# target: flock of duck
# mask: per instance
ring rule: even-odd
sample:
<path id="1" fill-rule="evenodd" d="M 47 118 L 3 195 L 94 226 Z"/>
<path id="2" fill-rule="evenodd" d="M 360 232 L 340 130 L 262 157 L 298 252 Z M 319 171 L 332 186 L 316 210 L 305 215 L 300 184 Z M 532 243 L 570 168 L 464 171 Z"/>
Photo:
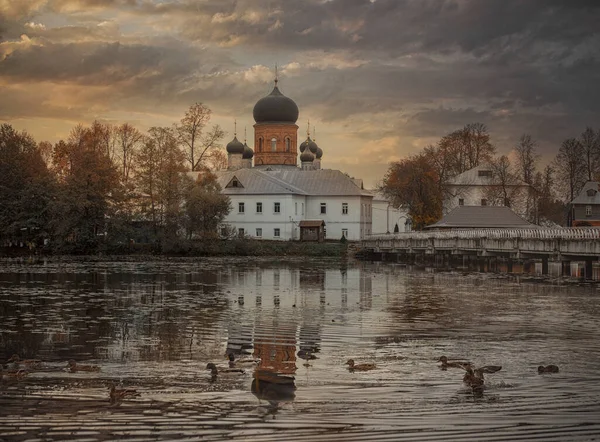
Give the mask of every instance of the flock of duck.
<path id="1" fill-rule="evenodd" d="M 18 354 L 13 354 L 4 364 L 0 364 L 0 381 L 7 380 L 20 380 L 26 377 L 29 373 L 37 371 L 54 371 L 57 367 L 50 367 L 44 364 L 41 360 L 35 359 L 29 359 L 21 360 Z M 111 404 L 119 404 L 124 398 L 139 396 L 139 393 L 135 389 L 118 388 L 113 382 L 109 386 L 109 400 Z M 66 371 L 71 373 L 84 372 L 101 372 L 100 366 L 94 365 L 90 365 L 80 364 L 72 359 L 67 362 L 66 367 L 58 367 L 59 370 Z"/>
<path id="2" fill-rule="evenodd" d="M 461 360 L 450 360 L 446 356 L 442 356 L 436 361 L 441 363 L 439 367 L 443 370 L 450 368 L 464 369 L 463 383 L 476 394 L 481 394 L 485 387 L 484 374 L 492 374 L 501 370 L 503 366 L 495 365 L 488 365 L 476 368 L 470 362 Z M 22 360 L 15 354 L 4 364 L 0 364 L 0 380 L 8 379 L 21 380 L 33 371 L 44 371 L 45 367 L 41 360 L 33 359 Z M 210 370 L 213 382 L 220 373 L 245 373 L 244 367 L 257 367 L 261 359 L 245 358 L 236 360 L 233 353 L 227 354 L 229 362 L 228 366 L 219 368 L 216 364 L 211 362 L 206 365 L 206 369 Z M 120 404 L 124 399 L 141 395 L 135 389 L 119 388 L 112 382 L 109 387 L 109 400 L 112 405 Z M 79 364 L 74 360 L 68 360 L 66 367 L 60 367 L 60 369 L 71 373 L 82 372 L 101 372 L 100 366 Z M 296 389 L 292 377 L 270 373 L 262 373 L 258 369 L 255 375 L 257 382 L 260 377 L 269 375 L 267 383 L 285 384 Z M 377 369 L 376 363 L 364 363 L 356 364 L 353 359 L 349 359 L 345 364 L 350 372 L 359 371 L 363 372 Z M 553 373 L 559 373 L 559 367 L 555 365 L 541 365 L 537 367 L 538 374 Z M 287 395 L 292 395 L 291 390 Z"/>
<path id="3" fill-rule="evenodd" d="M 466 386 L 472 389 L 473 393 L 477 394 L 481 394 L 485 387 L 484 378 L 484 374 L 492 374 L 501 370 L 503 366 L 493 365 L 489 365 L 476 368 L 468 361 L 454 360 L 449 360 L 446 356 L 442 356 L 436 361 L 441 363 L 440 367 L 443 371 L 449 368 L 459 368 L 466 372 L 463 377 L 463 381 Z M 349 359 L 346 363 L 350 371 L 368 371 L 376 368 L 375 363 L 369 363 L 355 364 L 354 359 Z M 555 373 L 559 373 L 559 366 L 551 364 L 545 366 L 541 365 L 537 367 L 538 374 Z"/>

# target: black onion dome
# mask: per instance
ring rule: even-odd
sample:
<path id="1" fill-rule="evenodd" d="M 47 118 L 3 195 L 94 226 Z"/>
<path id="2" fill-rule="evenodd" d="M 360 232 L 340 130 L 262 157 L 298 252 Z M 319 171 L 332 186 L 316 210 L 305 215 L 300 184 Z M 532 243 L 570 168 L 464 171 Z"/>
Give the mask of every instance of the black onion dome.
<path id="1" fill-rule="evenodd" d="M 323 155 L 323 151 L 319 146 L 317 149 L 316 155 L 315 153 L 316 159 L 321 159 Z"/>
<path id="2" fill-rule="evenodd" d="M 301 143 L 299 147 L 299 149 L 301 153 L 305 151 L 308 148 L 310 139 L 309 137 L 308 139 Z"/>
<path id="3" fill-rule="evenodd" d="M 309 149 L 308 149 L 301 153 L 300 158 L 301 162 L 311 162 L 313 161 L 315 157 L 314 156 Z"/>
<path id="4" fill-rule="evenodd" d="M 283 122 L 294 123 L 298 120 L 299 111 L 295 102 L 291 99 L 283 95 L 279 90 L 277 86 L 275 86 L 272 92 L 268 95 L 260 99 L 255 105 L 253 111 L 253 116 L 256 123 L 267 122 Z"/>
<path id="5" fill-rule="evenodd" d="M 317 144 L 313 141 L 309 139 L 308 146 L 311 152 L 312 152 L 315 156 L 319 148 Z"/>
<path id="6" fill-rule="evenodd" d="M 252 159 L 254 154 L 253 150 L 252 150 L 245 142 L 243 146 L 244 148 L 242 158 L 245 159 Z"/>
<path id="7" fill-rule="evenodd" d="M 233 154 L 243 154 L 244 150 L 244 144 L 241 143 L 237 138 L 238 137 L 234 137 L 234 138 L 231 142 L 227 144 L 226 149 L 228 153 Z"/>

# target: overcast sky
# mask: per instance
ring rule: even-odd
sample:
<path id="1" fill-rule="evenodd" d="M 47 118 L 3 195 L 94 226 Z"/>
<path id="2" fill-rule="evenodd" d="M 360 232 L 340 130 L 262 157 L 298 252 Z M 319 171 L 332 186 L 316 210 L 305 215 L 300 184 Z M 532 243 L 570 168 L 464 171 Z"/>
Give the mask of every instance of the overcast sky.
<path id="1" fill-rule="evenodd" d="M 225 143 L 233 137 L 233 120 L 238 119 L 238 136 L 247 127 L 249 140 L 253 140 L 252 108 L 257 100 L 271 91 L 275 64 L 280 65 L 280 89 L 300 106 L 300 139 L 305 137 L 308 118 L 316 128 L 316 141 L 324 151 L 323 167 L 341 169 L 373 186 L 385 174 L 388 162 L 416 153 L 445 134 L 468 123 L 485 122 L 500 153 L 507 153 L 524 132 L 536 138 L 545 162 L 554 156 L 563 138 L 578 136 L 588 125 L 600 130 L 600 0 L 103 0 L 0 0 L 0 120 L 30 132 L 39 140 L 58 141 L 77 123 L 89 124 L 95 119 L 116 123 L 131 122 L 143 131 L 154 125 L 168 126 L 180 119 L 191 103 L 202 102 L 214 111 L 213 120 L 227 131 Z"/>

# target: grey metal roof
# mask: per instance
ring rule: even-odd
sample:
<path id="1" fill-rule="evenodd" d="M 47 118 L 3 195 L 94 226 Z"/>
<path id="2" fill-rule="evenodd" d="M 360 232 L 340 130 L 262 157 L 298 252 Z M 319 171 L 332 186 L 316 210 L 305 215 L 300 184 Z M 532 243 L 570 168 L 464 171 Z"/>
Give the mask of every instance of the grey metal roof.
<path id="1" fill-rule="evenodd" d="M 464 186 L 485 186 L 494 185 L 494 183 L 492 168 L 490 164 L 484 163 L 455 176 L 449 180 L 449 185 Z M 513 183 L 507 185 L 508 187 L 523 186 L 528 186 L 525 182 L 517 178 Z M 483 176 L 479 175 L 479 171 L 488 171 L 491 175 Z"/>
<path id="2" fill-rule="evenodd" d="M 539 227 L 528 222 L 512 211 L 509 207 L 501 206 L 458 206 L 436 223 L 426 227 L 427 229 L 438 228 L 537 228 Z"/>
<path id="3" fill-rule="evenodd" d="M 584 186 L 578 196 L 573 199 L 572 204 L 580 204 L 585 205 L 600 204 L 600 184 L 595 181 L 588 181 Z M 594 190 L 593 195 L 587 196 L 588 190 Z"/>
<path id="4" fill-rule="evenodd" d="M 372 197 L 371 193 L 360 188 L 351 177 L 338 170 L 325 169 L 313 170 L 304 170 L 294 167 L 270 170 L 253 168 L 241 169 L 234 171 L 221 171 L 216 173 L 218 182 L 222 188 L 224 193 L 229 195 L 242 194 L 291 194 L 325 196 L 348 196 L 352 195 Z M 235 175 L 243 187 L 226 187 Z"/>

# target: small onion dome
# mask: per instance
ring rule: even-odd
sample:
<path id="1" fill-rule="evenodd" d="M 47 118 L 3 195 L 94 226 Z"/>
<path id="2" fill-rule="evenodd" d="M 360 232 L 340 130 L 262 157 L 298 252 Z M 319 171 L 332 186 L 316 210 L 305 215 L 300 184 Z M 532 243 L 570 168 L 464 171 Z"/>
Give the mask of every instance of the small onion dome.
<path id="1" fill-rule="evenodd" d="M 316 143 L 309 136 L 300 146 L 300 151 L 303 152 L 308 148 L 313 154 L 316 154 L 318 147 Z"/>
<path id="2" fill-rule="evenodd" d="M 226 149 L 228 153 L 233 154 L 243 154 L 244 150 L 244 144 L 241 143 L 237 138 L 238 137 L 234 137 L 234 138 L 231 142 L 227 144 Z"/>
<path id="3" fill-rule="evenodd" d="M 295 102 L 291 99 L 283 95 L 279 90 L 277 86 L 275 86 L 272 92 L 268 95 L 260 99 L 255 105 L 253 111 L 253 116 L 256 123 L 271 122 L 283 122 L 294 123 L 298 120 L 299 111 Z"/>
<path id="4" fill-rule="evenodd" d="M 316 155 L 315 153 L 316 159 L 321 159 L 323 155 L 323 151 L 319 146 L 317 149 Z"/>
<path id="5" fill-rule="evenodd" d="M 310 150 L 308 149 L 301 153 L 300 158 L 301 162 L 311 162 L 314 160 L 314 156 Z"/>
<path id="6" fill-rule="evenodd" d="M 244 148 L 242 158 L 245 159 L 252 159 L 254 154 L 253 150 L 252 150 L 245 142 L 243 146 Z"/>

